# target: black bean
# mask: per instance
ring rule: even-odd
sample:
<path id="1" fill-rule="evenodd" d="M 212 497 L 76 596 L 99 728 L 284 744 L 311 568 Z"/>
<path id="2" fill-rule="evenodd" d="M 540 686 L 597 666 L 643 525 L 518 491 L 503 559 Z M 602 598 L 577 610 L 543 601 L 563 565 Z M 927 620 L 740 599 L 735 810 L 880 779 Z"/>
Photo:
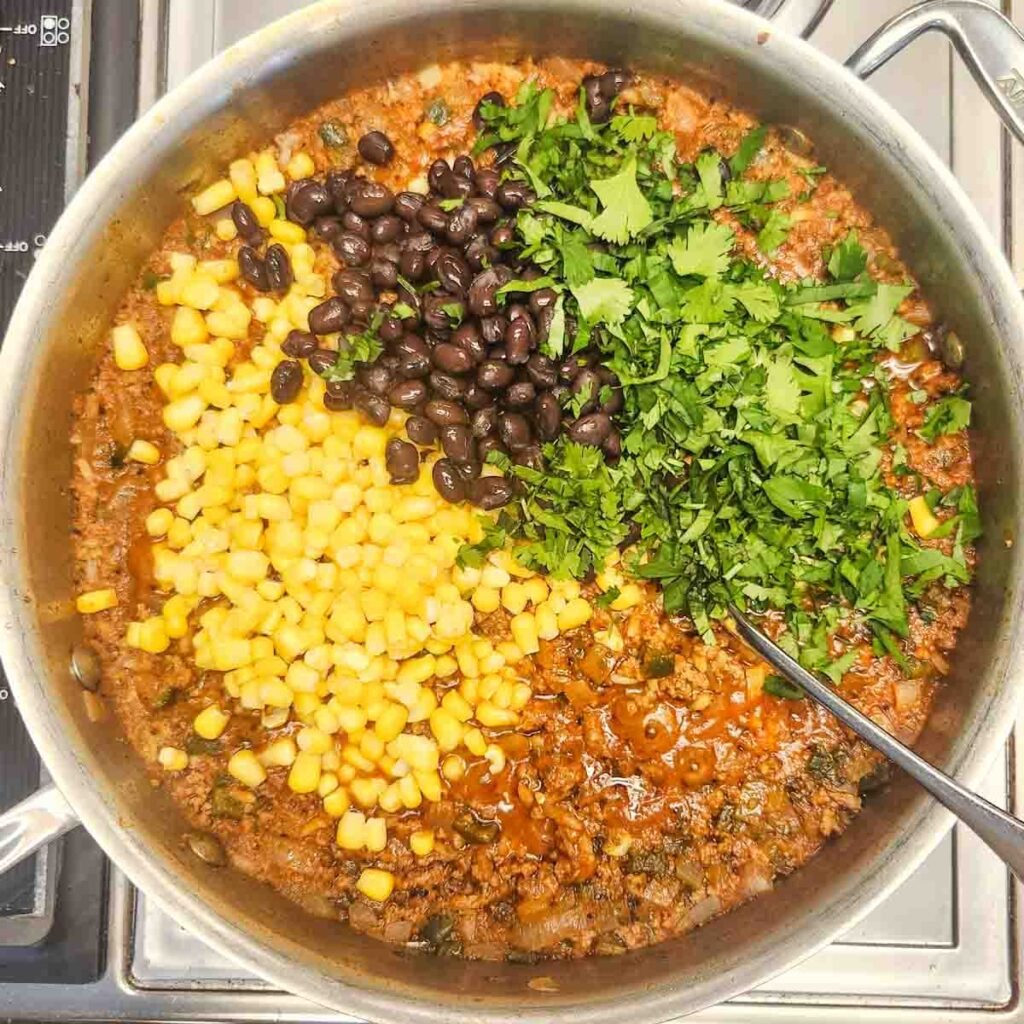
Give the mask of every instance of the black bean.
<path id="1" fill-rule="evenodd" d="M 436 241 L 425 253 L 425 259 L 428 269 L 433 271 L 442 254 L 447 251 L 450 251 L 448 247 Z"/>
<path id="2" fill-rule="evenodd" d="M 477 453 L 478 460 L 482 463 L 487 463 L 489 455 L 491 451 L 498 451 L 502 453 L 507 454 L 506 450 L 500 440 L 496 435 L 490 435 L 486 437 L 478 439 L 476 443 Z"/>
<path id="3" fill-rule="evenodd" d="M 626 69 L 612 69 L 599 76 L 599 89 L 602 96 L 609 101 L 615 98 L 632 80 L 632 74 Z"/>
<path id="4" fill-rule="evenodd" d="M 499 185 L 495 197 L 500 205 L 507 210 L 515 211 L 532 202 L 535 197 L 527 182 L 513 179 L 504 181 Z"/>
<path id="5" fill-rule="evenodd" d="M 378 217 L 390 213 L 394 203 L 394 195 L 388 187 L 380 183 L 372 181 L 361 181 L 350 197 L 350 209 L 360 216 L 366 218 Z"/>
<path id="6" fill-rule="evenodd" d="M 405 229 L 405 223 L 400 217 L 393 214 L 385 214 L 372 221 L 370 227 L 371 240 L 375 243 L 387 243 L 396 241 L 403 233 Z"/>
<path id="7" fill-rule="evenodd" d="M 469 485 L 481 474 L 482 467 L 480 463 L 473 455 L 467 462 L 455 462 L 456 470 L 462 479 Z"/>
<path id="8" fill-rule="evenodd" d="M 467 242 L 477 228 L 478 216 L 476 209 L 466 201 L 461 207 L 452 211 L 448 216 L 445 232 L 448 240 L 454 245 L 462 245 Z"/>
<path id="9" fill-rule="evenodd" d="M 436 396 L 446 400 L 457 401 L 461 399 L 467 387 L 467 383 L 464 379 L 436 370 L 429 375 L 429 384 Z"/>
<path id="10" fill-rule="evenodd" d="M 398 277 L 398 268 L 395 263 L 382 259 L 373 259 L 370 264 L 370 272 L 371 282 L 378 288 L 391 290 L 396 286 Z"/>
<path id="11" fill-rule="evenodd" d="M 473 179 L 475 174 L 475 166 L 471 157 L 465 154 L 461 154 L 454 159 L 452 166 L 452 170 L 458 176 L 469 179 Z"/>
<path id="12" fill-rule="evenodd" d="M 479 439 L 493 434 L 497 428 L 498 407 L 494 405 L 490 405 L 474 412 L 471 421 L 471 425 L 473 436 Z"/>
<path id="13" fill-rule="evenodd" d="M 535 353 L 530 356 L 527 365 L 527 374 L 536 387 L 544 389 L 553 387 L 558 381 L 558 366 L 553 360 L 541 353 Z"/>
<path id="14" fill-rule="evenodd" d="M 396 354 L 400 355 L 408 353 L 421 354 L 429 358 L 430 352 L 430 348 L 421 336 L 410 331 L 403 334 L 401 338 L 395 343 L 394 348 Z"/>
<path id="15" fill-rule="evenodd" d="M 313 334 L 297 330 L 291 330 L 281 345 L 282 353 L 294 358 L 307 358 L 317 347 L 317 343 Z"/>
<path id="16" fill-rule="evenodd" d="M 444 290 L 460 297 L 465 296 L 471 280 L 471 272 L 465 261 L 455 251 L 447 250 L 441 253 L 434 265 L 434 274 Z"/>
<path id="17" fill-rule="evenodd" d="M 391 387 L 387 395 L 388 399 L 393 406 L 407 410 L 415 409 L 425 401 L 427 396 L 427 386 L 421 379 L 401 380 Z"/>
<path id="18" fill-rule="evenodd" d="M 313 229 L 315 236 L 322 241 L 329 242 L 344 230 L 340 217 L 332 216 L 318 217 L 314 222 Z"/>
<path id="19" fill-rule="evenodd" d="M 287 291 L 293 280 L 293 272 L 288 254 L 284 247 L 277 242 L 268 247 L 264 261 L 268 283 L 273 291 L 283 292 Z"/>
<path id="20" fill-rule="evenodd" d="M 271 395 L 275 402 L 282 405 L 291 403 L 297 398 L 303 382 L 303 373 L 301 364 L 295 360 L 287 359 L 278 363 L 271 375 Z"/>
<path id="21" fill-rule="evenodd" d="M 388 164 L 393 158 L 395 150 L 391 140 L 382 131 L 374 130 L 362 135 L 357 144 L 358 152 L 363 159 L 372 164 L 380 166 Z"/>
<path id="22" fill-rule="evenodd" d="M 571 386 L 574 396 L 584 399 L 583 404 L 578 406 L 580 413 L 588 413 L 594 411 L 598 404 L 598 396 L 601 386 L 601 381 L 595 370 L 589 368 L 585 368 L 580 370 L 573 380 Z"/>
<path id="23" fill-rule="evenodd" d="M 254 288 L 260 291 L 268 291 L 270 287 L 265 264 L 253 248 L 247 245 L 242 245 L 239 250 L 237 258 L 240 272 L 243 278 Z"/>
<path id="24" fill-rule="evenodd" d="M 472 209 L 476 216 L 477 223 L 481 225 L 488 225 L 497 221 L 502 213 L 501 208 L 496 201 L 484 196 L 472 196 L 465 201 L 465 207 Z"/>
<path id="25" fill-rule="evenodd" d="M 338 271 L 334 274 L 332 280 L 332 285 L 337 295 L 350 305 L 359 302 L 371 301 L 374 297 L 374 292 L 367 273 L 361 270 L 349 268 Z"/>
<path id="26" fill-rule="evenodd" d="M 246 244 L 253 247 L 261 245 L 265 238 L 265 233 L 252 210 L 248 205 L 240 200 L 236 200 L 232 205 L 231 210 L 232 220 L 239 234 Z"/>
<path id="27" fill-rule="evenodd" d="M 391 313 L 383 317 L 378 329 L 378 334 L 381 340 L 386 343 L 391 343 L 399 341 L 402 337 L 404 333 L 404 328 L 402 320 L 397 316 Z"/>
<path id="28" fill-rule="evenodd" d="M 347 210 L 342 216 L 342 224 L 345 230 L 357 235 L 367 241 L 370 241 L 370 224 L 367 220 L 351 210 Z"/>
<path id="29" fill-rule="evenodd" d="M 451 308 L 452 304 L 456 302 L 455 297 L 443 294 L 435 293 L 426 297 L 423 304 L 423 319 L 427 326 L 435 332 L 445 336 L 451 325 L 451 321 L 447 307 Z"/>
<path id="30" fill-rule="evenodd" d="M 513 412 L 501 413 L 498 419 L 498 426 L 499 436 L 504 444 L 511 452 L 524 448 L 532 442 L 532 432 L 529 421 L 522 414 Z"/>
<path id="31" fill-rule="evenodd" d="M 596 446 L 602 444 L 611 432 L 612 426 L 610 417 L 604 413 L 598 412 L 582 416 L 569 427 L 568 434 L 570 440 L 580 444 Z"/>
<path id="32" fill-rule="evenodd" d="M 609 100 L 602 94 L 600 76 L 590 75 L 584 77 L 582 81 L 586 109 L 590 120 L 594 123 L 603 123 L 609 119 L 611 112 Z"/>
<path id="33" fill-rule="evenodd" d="M 364 390 L 356 390 L 353 400 L 353 407 L 368 421 L 375 426 L 384 426 L 388 421 L 390 414 L 390 406 L 386 398 Z"/>
<path id="34" fill-rule="evenodd" d="M 434 203 L 426 203 L 419 211 L 417 215 L 418 222 L 428 231 L 435 235 L 444 233 L 447 227 L 448 215 L 441 207 Z"/>
<path id="35" fill-rule="evenodd" d="M 483 340 L 490 345 L 498 344 L 504 341 L 505 335 L 508 328 L 508 320 L 503 314 L 484 317 L 481 321 L 480 329 Z"/>
<path id="36" fill-rule="evenodd" d="M 621 436 L 618 430 L 613 428 L 605 439 L 602 445 L 602 449 L 607 459 L 612 462 L 616 461 L 620 458 L 622 449 L 621 442 Z"/>
<path id="37" fill-rule="evenodd" d="M 332 381 L 328 382 L 323 401 L 325 408 L 331 411 L 346 411 L 352 409 L 355 390 L 353 382 Z"/>
<path id="38" fill-rule="evenodd" d="M 513 499 L 513 491 L 511 483 L 503 477 L 497 476 L 479 477 L 470 485 L 468 496 L 472 504 L 485 510 L 493 510 L 503 506 Z"/>
<path id="39" fill-rule="evenodd" d="M 513 245 L 515 241 L 515 232 L 513 227 L 507 223 L 500 223 L 493 228 L 490 234 L 489 239 L 492 246 L 499 250 L 505 249 Z"/>
<path id="40" fill-rule="evenodd" d="M 527 364 L 531 351 L 535 346 L 535 342 L 533 324 L 531 320 L 518 319 L 509 324 L 504 334 L 508 363 L 515 365 Z"/>
<path id="41" fill-rule="evenodd" d="M 408 418 L 405 424 L 406 433 L 412 441 L 422 446 L 431 446 L 437 441 L 438 433 L 436 425 L 421 415 L 413 415 Z"/>
<path id="42" fill-rule="evenodd" d="M 458 503 L 465 500 L 467 488 L 465 482 L 458 472 L 456 466 L 448 458 L 442 458 L 433 464 L 432 477 L 435 488 L 444 499 L 452 503 Z"/>
<path id="43" fill-rule="evenodd" d="M 433 352 L 432 358 L 435 365 L 444 372 L 457 375 L 469 372 L 475 365 L 474 359 L 466 349 L 451 343 L 444 343 L 438 345 Z"/>
<path id="44" fill-rule="evenodd" d="M 385 397 L 395 382 L 395 375 L 381 360 L 367 366 L 361 367 L 357 373 L 357 379 L 360 385 L 371 393 L 380 396 Z"/>
<path id="45" fill-rule="evenodd" d="M 465 409 L 455 401 L 448 399 L 436 399 L 428 402 L 423 413 L 428 419 L 439 427 L 451 424 L 468 424 L 468 419 Z"/>
<path id="46" fill-rule="evenodd" d="M 356 334 L 361 333 L 358 324 L 367 324 L 376 310 L 376 304 L 371 300 L 359 300 L 351 303 L 350 308 L 353 323 L 348 333 Z"/>
<path id="47" fill-rule="evenodd" d="M 430 358 L 426 353 L 414 352 L 405 352 L 400 357 L 397 373 L 402 379 L 416 379 L 426 377 L 430 371 Z"/>
<path id="48" fill-rule="evenodd" d="M 333 209 L 333 201 L 330 193 L 325 185 L 313 179 L 305 179 L 296 183 L 289 191 L 286 207 L 288 219 L 304 226 L 312 224 L 316 218 L 329 214 Z"/>
<path id="49" fill-rule="evenodd" d="M 398 266 L 399 273 L 407 280 L 412 283 L 418 283 L 422 278 L 426 270 L 425 256 L 423 252 L 407 248 L 402 253 Z"/>
<path id="50" fill-rule="evenodd" d="M 506 307 L 505 312 L 507 319 L 511 322 L 519 320 L 525 320 L 529 322 L 531 327 L 533 326 L 533 319 L 529 312 L 528 308 L 521 302 L 513 302 Z M 520 277 L 526 280 L 525 273 Z"/>
<path id="51" fill-rule="evenodd" d="M 513 141 L 502 143 L 498 143 L 492 147 L 494 154 L 494 165 L 499 168 L 503 167 L 514 160 L 518 149 L 518 143 Z"/>
<path id="52" fill-rule="evenodd" d="M 333 169 L 327 173 L 325 183 L 328 191 L 331 196 L 335 212 L 342 215 L 348 207 L 347 187 L 352 175 L 350 170 Z"/>
<path id="53" fill-rule="evenodd" d="M 498 107 L 505 107 L 506 103 L 504 97 L 499 93 L 495 91 L 491 91 L 481 96 L 474 108 L 472 115 L 472 122 L 477 132 L 482 132 L 486 126 L 486 122 L 483 116 L 482 108 L 486 104 Z"/>
<path id="54" fill-rule="evenodd" d="M 486 356 L 487 347 L 481 336 L 479 327 L 475 321 L 467 321 L 462 324 L 453 332 L 451 342 L 468 352 L 474 363 L 482 361 Z"/>
<path id="55" fill-rule="evenodd" d="M 539 445 L 532 444 L 527 447 L 513 453 L 512 458 L 513 463 L 533 469 L 541 471 L 544 467 L 544 460 Z"/>
<path id="56" fill-rule="evenodd" d="M 473 461 L 474 451 L 473 436 L 469 427 L 463 424 L 448 424 L 440 427 L 440 436 L 442 447 L 446 455 L 454 462 L 464 464 Z"/>
<path id="57" fill-rule="evenodd" d="M 506 407 L 513 409 L 525 409 L 533 403 L 536 397 L 535 385 L 528 381 L 521 381 L 510 385 L 505 394 L 504 400 Z"/>
<path id="58" fill-rule="evenodd" d="M 474 271 L 480 271 L 493 264 L 498 260 L 500 253 L 490 243 L 486 235 L 482 233 L 478 233 L 471 238 L 464 249 L 464 255 L 467 262 Z"/>
<path id="59" fill-rule="evenodd" d="M 542 394 L 537 398 L 534 409 L 534 420 L 538 435 L 543 441 L 552 441 L 557 438 L 561 430 L 562 410 L 557 400 L 549 391 Z"/>
<path id="60" fill-rule="evenodd" d="M 552 288 L 539 288 L 530 295 L 528 303 L 530 310 L 536 315 L 543 309 L 554 305 L 557 299 L 557 294 Z"/>
<path id="61" fill-rule="evenodd" d="M 321 375 L 336 364 L 338 352 L 326 349 L 317 348 L 307 356 L 310 368 L 316 373 Z"/>
<path id="62" fill-rule="evenodd" d="M 475 174 L 474 180 L 477 192 L 482 196 L 491 199 L 495 196 L 501 177 L 500 173 L 496 169 L 489 167 L 484 168 L 478 168 Z"/>
<path id="63" fill-rule="evenodd" d="M 351 231 L 345 231 L 335 237 L 332 241 L 332 248 L 339 259 L 349 266 L 360 266 L 367 262 L 370 256 L 371 248 L 369 243 L 366 239 Z"/>
<path id="64" fill-rule="evenodd" d="M 429 186 L 433 192 L 442 192 L 441 183 L 445 176 L 451 174 L 451 168 L 447 162 L 443 159 L 439 158 L 432 162 L 429 168 L 427 177 Z"/>
<path id="65" fill-rule="evenodd" d="M 414 445 L 397 437 L 393 437 L 388 440 L 385 450 L 385 463 L 392 484 L 406 484 L 414 482 L 418 479 L 420 463 L 418 451 Z"/>
<path id="66" fill-rule="evenodd" d="M 486 407 L 493 402 L 493 396 L 474 382 L 471 382 L 464 392 L 461 400 L 463 405 L 470 410 L 475 410 Z"/>
<path id="67" fill-rule="evenodd" d="M 477 373 L 477 384 L 488 391 L 501 391 L 508 387 L 514 379 L 515 372 L 506 362 L 489 359 L 480 364 Z"/>
<path id="68" fill-rule="evenodd" d="M 415 220 L 418 212 L 425 202 L 425 197 L 421 194 L 409 191 L 402 191 L 395 196 L 393 212 L 407 222 Z"/>
<path id="69" fill-rule="evenodd" d="M 333 296 L 313 308 L 309 313 L 308 318 L 311 333 L 322 335 L 334 333 L 339 331 L 351 320 L 351 313 L 347 305 L 337 296 Z"/>
<path id="70" fill-rule="evenodd" d="M 624 403 L 623 393 L 621 388 L 612 388 L 610 397 L 600 405 L 601 411 L 611 416 L 613 416 L 622 410 Z"/>

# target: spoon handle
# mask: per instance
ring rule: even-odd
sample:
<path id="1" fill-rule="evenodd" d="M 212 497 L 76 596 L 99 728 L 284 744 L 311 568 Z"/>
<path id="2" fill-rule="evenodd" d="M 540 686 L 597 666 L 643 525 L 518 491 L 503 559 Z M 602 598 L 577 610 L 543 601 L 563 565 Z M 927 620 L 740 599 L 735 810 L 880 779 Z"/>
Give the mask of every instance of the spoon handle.
<path id="1" fill-rule="evenodd" d="M 729 608 L 740 636 L 781 674 L 826 708 L 847 727 L 909 774 L 942 804 L 975 832 L 1008 866 L 1017 877 L 1024 881 L 1024 823 L 967 789 L 922 758 L 858 710 L 835 690 L 808 672 L 735 609 Z"/>

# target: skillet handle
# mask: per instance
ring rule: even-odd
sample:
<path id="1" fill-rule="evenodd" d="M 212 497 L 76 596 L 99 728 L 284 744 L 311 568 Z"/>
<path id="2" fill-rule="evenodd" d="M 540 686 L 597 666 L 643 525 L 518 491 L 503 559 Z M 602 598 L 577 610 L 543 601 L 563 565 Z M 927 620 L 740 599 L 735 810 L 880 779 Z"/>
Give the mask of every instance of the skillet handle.
<path id="1" fill-rule="evenodd" d="M 748 10 L 772 21 L 775 27 L 806 38 L 813 32 L 832 5 L 833 0 L 739 0 L 740 4 Z"/>
<path id="2" fill-rule="evenodd" d="M 1024 142 L 1024 35 L 996 8 L 981 0 L 925 0 L 893 18 L 876 31 L 846 62 L 846 67 L 860 78 L 866 78 L 920 35 L 929 31 L 940 31 L 949 38 L 1004 124 L 1020 141 Z"/>
<path id="3" fill-rule="evenodd" d="M 77 816 L 55 785 L 47 785 L 0 816 L 0 875 L 29 856 L 42 846 L 56 839 L 79 824 Z"/>

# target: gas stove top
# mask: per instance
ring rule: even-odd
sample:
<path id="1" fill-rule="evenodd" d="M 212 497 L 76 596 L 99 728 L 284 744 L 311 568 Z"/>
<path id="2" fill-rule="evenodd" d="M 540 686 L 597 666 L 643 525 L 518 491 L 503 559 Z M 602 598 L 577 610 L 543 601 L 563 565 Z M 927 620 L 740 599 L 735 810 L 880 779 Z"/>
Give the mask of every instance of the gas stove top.
<path id="1" fill-rule="evenodd" d="M 39 244 L 83 173 L 138 113 L 226 45 L 295 7 L 295 0 L 143 0 L 133 4 L 71 0 L 4 0 L 0 5 L 0 124 L 26 119 L 24 132 L 3 131 L 0 165 L 0 325 Z M 275 990 L 187 933 L 131 886 L 79 829 L 40 855 L 19 873 L 0 879 L 0 1020 L 293 1021 L 297 1024 L 351 1020 Z M 691 1018 L 704 1024 L 891 1024 L 974 1024 L 995 1019 L 1024 1023 L 1019 993 L 1023 973 L 1017 891 L 1001 864 L 969 833 L 957 827 L 902 887 L 841 939 L 751 994 Z M 876 76 L 871 83 L 903 113 L 954 170 L 1021 275 L 1024 271 L 1024 227 L 1024 153 L 1012 147 L 944 39 L 925 37 Z M 838 1 L 813 37 L 814 44 L 841 60 L 884 19 L 906 6 L 906 0 Z M 33 788 L 41 771 L 0 678 L 0 810 Z M 1012 741 L 981 791 L 1002 806 L 1024 807 L 1016 749 Z M 1024 0 L 1002 4 L 1024 22 Z M 7 150 L 17 136 L 25 150 Z"/>

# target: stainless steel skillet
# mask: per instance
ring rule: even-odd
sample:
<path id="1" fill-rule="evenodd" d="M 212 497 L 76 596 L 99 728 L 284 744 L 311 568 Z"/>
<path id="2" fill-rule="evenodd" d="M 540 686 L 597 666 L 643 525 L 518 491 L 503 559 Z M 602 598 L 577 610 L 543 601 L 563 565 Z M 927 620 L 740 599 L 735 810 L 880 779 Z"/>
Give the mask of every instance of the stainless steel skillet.
<path id="1" fill-rule="evenodd" d="M 821 160 L 836 169 L 893 234 L 944 317 L 968 344 L 967 368 L 977 399 L 976 453 L 987 525 L 974 613 L 920 750 L 971 786 L 1001 748 L 1020 692 L 1022 561 L 1016 541 L 1022 520 L 1024 312 L 1010 273 L 957 184 L 912 129 L 851 74 L 799 40 L 716 0 L 381 0 L 372 4 L 329 2 L 303 9 L 226 52 L 160 103 L 133 128 L 83 187 L 55 230 L 27 284 L 0 359 L 0 651 L 22 713 L 64 799 L 51 791 L 0 823 L 0 868 L 31 845 L 32 823 L 66 827 L 75 813 L 131 878 L 191 930 L 288 990 L 359 1016 L 392 1021 L 659 1021 L 727 998 L 772 976 L 850 926 L 912 869 L 947 828 L 947 816 L 902 783 L 868 806 L 854 827 L 775 891 L 682 939 L 617 959 L 527 967 L 520 965 L 467 964 L 408 955 L 328 922 L 305 917 L 261 885 L 193 860 L 180 841 L 183 825 L 174 808 L 152 788 L 110 719 L 90 721 L 67 665 L 76 627 L 70 597 L 67 498 L 70 408 L 114 310 L 140 263 L 194 188 L 245 147 L 272 134 L 330 94 L 449 56 L 476 57 L 562 53 L 699 79 L 766 120 L 795 125 L 817 143 Z M 925 26 L 949 32 L 1018 133 L 1024 42 L 982 3 L 953 0 L 922 5 L 859 52 L 853 66 L 865 74 Z M 537 974 L 553 979 L 555 992 L 529 986 Z"/>

